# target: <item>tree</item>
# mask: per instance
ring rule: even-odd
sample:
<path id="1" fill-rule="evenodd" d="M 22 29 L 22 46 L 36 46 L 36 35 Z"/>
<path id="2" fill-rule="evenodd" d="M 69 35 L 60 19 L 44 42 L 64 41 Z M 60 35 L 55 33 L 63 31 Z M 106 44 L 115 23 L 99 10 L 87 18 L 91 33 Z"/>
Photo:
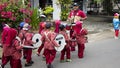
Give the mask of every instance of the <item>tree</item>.
<path id="1" fill-rule="evenodd" d="M 120 11 L 120 6 L 118 5 L 120 1 L 119 0 L 115 0 L 114 2 L 117 6 Z"/>
<path id="2" fill-rule="evenodd" d="M 66 20 L 68 17 L 70 9 L 71 3 L 72 5 L 72 0 L 58 0 L 58 1 L 61 6 L 61 20 Z"/>
<path id="3" fill-rule="evenodd" d="M 103 9 L 108 13 L 106 14 L 110 15 L 112 14 L 113 6 L 113 0 L 105 0 L 101 3 L 103 3 Z"/>

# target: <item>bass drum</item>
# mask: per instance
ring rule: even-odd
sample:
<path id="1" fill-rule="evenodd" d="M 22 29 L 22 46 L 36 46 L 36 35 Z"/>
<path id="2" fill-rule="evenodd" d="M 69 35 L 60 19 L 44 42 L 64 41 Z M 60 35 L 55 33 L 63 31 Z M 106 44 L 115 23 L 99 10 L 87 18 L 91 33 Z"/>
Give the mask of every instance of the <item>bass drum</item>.
<path id="1" fill-rule="evenodd" d="M 36 48 L 37 48 L 41 46 L 42 42 L 41 40 L 42 36 L 38 33 L 36 35 L 35 33 L 32 39 L 33 42 L 37 42 L 36 43 L 32 45 Z"/>
<path id="2" fill-rule="evenodd" d="M 64 36 L 61 34 L 59 34 L 55 37 L 55 41 L 61 46 L 59 47 L 55 47 L 55 50 L 58 51 L 62 51 L 64 48 L 66 44 Z"/>

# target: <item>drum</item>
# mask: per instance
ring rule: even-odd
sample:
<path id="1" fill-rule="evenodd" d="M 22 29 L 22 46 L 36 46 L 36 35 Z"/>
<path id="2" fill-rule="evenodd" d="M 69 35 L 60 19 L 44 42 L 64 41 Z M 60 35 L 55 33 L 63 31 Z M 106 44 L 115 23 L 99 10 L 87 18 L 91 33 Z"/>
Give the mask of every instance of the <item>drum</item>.
<path id="1" fill-rule="evenodd" d="M 35 33 L 32 39 L 33 42 L 37 42 L 34 44 L 33 43 L 33 47 L 37 48 L 40 47 L 41 43 L 42 44 L 41 38 L 43 37 L 38 33 L 36 35 Z"/>
<path id="2" fill-rule="evenodd" d="M 55 47 L 55 50 L 58 51 L 62 51 L 64 48 L 66 44 L 64 36 L 62 34 L 58 34 L 55 38 L 55 40 L 60 46 L 59 47 Z"/>
<path id="3" fill-rule="evenodd" d="M 34 49 L 36 47 L 24 45 L 23 48 L 24 49 L 28 48 L 26 49 L 30 48 L 28 49 Z M 19 42 L 20 40 L 20 45 L 22 45 L 21 39 L 17 36 L 16 38 Z"/>

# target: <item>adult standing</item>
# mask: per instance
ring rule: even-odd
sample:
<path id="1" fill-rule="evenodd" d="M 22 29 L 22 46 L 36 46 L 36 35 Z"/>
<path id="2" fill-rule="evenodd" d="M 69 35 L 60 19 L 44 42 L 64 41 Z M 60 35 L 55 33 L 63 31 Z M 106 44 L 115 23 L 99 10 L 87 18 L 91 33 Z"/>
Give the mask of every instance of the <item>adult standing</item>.
<path id="1" fill-rule="evenodd" d="M 83 23 L 84 20 L 88 18 L 87 17 L 85 13 L 81 10 L 79 8 L 79 4 L 78 3 L 74 3 L 73 6 L 73 10 L 71 10 L 70 14 L 69 12 L 68 20 L 66 21 L 68 21 L 72 24 L 78 22 L 76 21 L 81 21 Z M 75 39 L 72 35 L 75 29 L 75 26 L 72 26 L 70 32 L 70 37 L 71 39 Z M 72 45 L 71 50 L 71 51 L 75 51 L 75 47 L 76 43 L 75 41 L 71 41 L 71 47 Z"/>
<path id="2" fill-rule="evenodd" d="M 85 13 L 81 10 L 79 8 L 79 4 L 78 3 L 74 3 L 73 6 L 73 11 L 72 9 L 68 17 L 68 21 L 72 23 L 76 23 L 76 21 L 85 21 L 83 20 L 87 19 L 87 17 Z"/>

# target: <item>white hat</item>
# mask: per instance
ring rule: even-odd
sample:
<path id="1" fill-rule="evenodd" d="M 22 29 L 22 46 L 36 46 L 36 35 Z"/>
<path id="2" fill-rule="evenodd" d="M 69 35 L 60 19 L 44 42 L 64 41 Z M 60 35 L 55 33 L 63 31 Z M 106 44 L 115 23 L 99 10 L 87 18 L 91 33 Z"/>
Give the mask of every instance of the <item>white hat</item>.
<path id="1" fill-rule="evenodd" d="M 29 30 L 29 24 L 27 23 L 25 23 L 23 27 L 23 30 Z"/>
<path id="2" fill-rule="evenodd" d="M 42 17 L 46 18 L 46 16 L 44 15 L 40 15 L 40 17 Z"/>

